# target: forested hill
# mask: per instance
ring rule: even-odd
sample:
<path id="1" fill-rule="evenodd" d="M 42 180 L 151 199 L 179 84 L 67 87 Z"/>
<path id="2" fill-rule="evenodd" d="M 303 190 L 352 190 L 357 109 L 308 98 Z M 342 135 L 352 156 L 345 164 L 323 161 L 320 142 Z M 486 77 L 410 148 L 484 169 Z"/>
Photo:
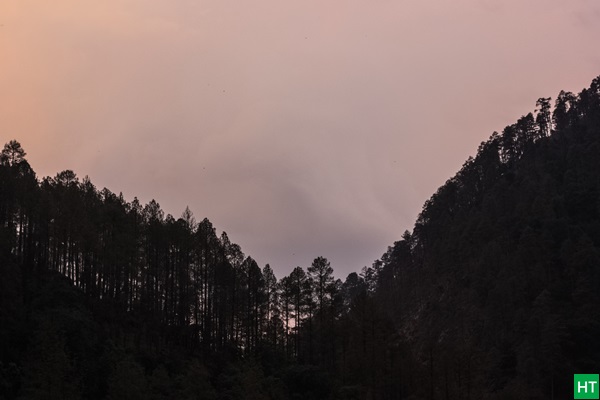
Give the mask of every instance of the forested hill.
<path id="1" fill-rule="evenodd" d="M 406 233 L 368 272 L 376 281 L 374 297 L 394 323 L 400 340 L 408 344 L 411 353 L 426 368 L 425 383 L 430 392 L 418 392 L 425 398 L 572 399 L 573 374 L 600 370 L 600 258 L 600 77 L 578 95 L 561 91 L 552 110 L 550 98 L 539 99 L 535 114 L 527 114 L 480 145 L 476 156 L 467 160 L 460 171 L 443 185 L 425 204 L 412 233 Z"/>
<path id="2" fill-rule="evenodd" d="M 179 219 L 165 214 L 154 200 L 145 206 L 92 184 L 67 170 L 52 178 L 37 179 L 18 141 L 7 142 L 0 156 L 0 399 L 66 399 L 289 399 L 560 399 L 572 397 L 572 373 L 600 373 L 600 218 L 600 81 L 599 77 L 578 95 L 562 91 L 556 100 L 540 99 L 535 110 L 480 145 L 477 153 L 426 202 L 412 232 L 407 232 L 374 265 L 336 281 L 327 258 L 317 256 L 311 266 L 295 268 L 289 275 L 278 280 L 269 266 L 261 267 L 205 219 L 197 223 L 188 208 Z"/>

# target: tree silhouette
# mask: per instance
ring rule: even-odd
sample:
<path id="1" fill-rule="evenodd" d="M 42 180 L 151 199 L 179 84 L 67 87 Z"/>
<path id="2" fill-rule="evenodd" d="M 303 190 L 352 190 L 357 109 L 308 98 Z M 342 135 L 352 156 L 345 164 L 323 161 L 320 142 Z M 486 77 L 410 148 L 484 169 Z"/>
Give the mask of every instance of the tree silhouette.
<path id="1" fill-rule="evenodd" d="M 12 140 L 5 144 L 3 149 L 0 155 L 0 163 L 4 165 L 12 166 L 24 161 L 26 154 L 18 141 Z"/>
<path id="2" fill-rule="evenodd" d="M 199 224 L 187 206 L 179 219 L 165 213 L 157 202 L 126 201 L 122 194 L 96 188 L 88 177 L 81 179 L 70 169 L 39 180 L 25 158 L 26 153 L 15 139 L 4 145 L 0 158 L 0 398 L 216 398 L 362 398 L 383 399 L 568 398 L 573 371 L 599 370 L 600 348 L 595 339 L 600 335 L 600 181 L 600 76 L 578 94 L 561 91 L 552 110 L 550 97 L 538 99 L 536 114 L 528 113 L 480 145 L 457 172 L 426 201 L 411 232 L 407 231 L 373 264 L 351 274 L 341 283 L 326 257 L 317 257 L 306 270 L 300 265 L 278 281 L 270 265 L 262 268 L 205 217 Z"/>

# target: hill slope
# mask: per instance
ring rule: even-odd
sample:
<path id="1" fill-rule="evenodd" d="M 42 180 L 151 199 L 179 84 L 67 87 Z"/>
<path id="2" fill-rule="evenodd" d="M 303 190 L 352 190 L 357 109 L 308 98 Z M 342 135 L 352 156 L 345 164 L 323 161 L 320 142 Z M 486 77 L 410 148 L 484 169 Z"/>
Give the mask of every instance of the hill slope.
<path id="1" fill-rule="evenodd" d="M 427 386 L 434 388 L 428 395 L 446 398 L 478 398 L 481 394 L 495 398 L 571 398 L 572 374 L 600 370 L 600 346 L 594 338 L 600 337 L 600 84 L 598 78 L 577 96 L 562 91 L 552 112 L 548 99 L 540 99 L 536 115 L 528 114 L 481 145 L 476 157 L 467 161 L 461 170 L 426 202 L 412 232 L 393 245 L 371 272 L 377 277 L 376 296 L 400 331 L 405 334 L 416 357 L 428 373 Z"/>

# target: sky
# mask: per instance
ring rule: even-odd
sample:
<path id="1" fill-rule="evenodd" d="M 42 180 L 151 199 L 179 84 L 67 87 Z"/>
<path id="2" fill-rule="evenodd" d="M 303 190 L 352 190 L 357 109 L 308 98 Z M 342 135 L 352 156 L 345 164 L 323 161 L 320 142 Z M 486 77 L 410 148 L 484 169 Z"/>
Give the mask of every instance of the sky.
<path id="1" fill-rule="evenodd" d="M 79 177 L 89 176 L 95 185 L 146 203 L 155 198 L 166 213 L 179 217 L 187 205 L 199 220 L 207 217 L 262 266 L 269 263 L 280 278 L 297 266 L 308 267 L 316 256 L 326 256 L 340 278 L 373 262 L 407 230 L 411 230 L 424 202 L 474 154 L 480 142 L 535 108 L 538 97 L 555 97 L 561 89 L 578 92 L 600 74 L 600 0 L 368 0 L 265 0 L 243 1 L 219 0 L 1 0 L 0 5 L 0 141 L 19 140 L 39 178 L 71 168 Z"/>

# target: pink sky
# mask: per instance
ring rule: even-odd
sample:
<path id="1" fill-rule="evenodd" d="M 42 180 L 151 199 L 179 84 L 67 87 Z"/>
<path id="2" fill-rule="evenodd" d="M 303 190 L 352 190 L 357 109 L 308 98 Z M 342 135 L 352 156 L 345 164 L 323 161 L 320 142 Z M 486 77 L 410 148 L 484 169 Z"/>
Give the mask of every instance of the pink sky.
<path id="1" fill-rule="evenodd" d="M 328 256 L 339 277 L 368 265 L 412 225 L 425 200 L 452 175 L 488 136 L 535 108 L 537 97 L 555 97 L 561 89 L 579 91 L 600 73 L 600 0 L 545 0 L 331 1 L 127 0 L 98 2 L 89 0 L 5 0 L 0 3 L 0 138 L 3 143 L 14 138 L 21 142 L 35 171 L 42 177 L 70 168 L 81 177 L 88 175 L 96 185 L 146 202 L 155 197 L 165 211 L 178 217 L 188 204 L 199 220 L 206 216 L 262 265 L 270 262 L 280 277 L 298 265 L 307 267 L 316 256 Z"/>

